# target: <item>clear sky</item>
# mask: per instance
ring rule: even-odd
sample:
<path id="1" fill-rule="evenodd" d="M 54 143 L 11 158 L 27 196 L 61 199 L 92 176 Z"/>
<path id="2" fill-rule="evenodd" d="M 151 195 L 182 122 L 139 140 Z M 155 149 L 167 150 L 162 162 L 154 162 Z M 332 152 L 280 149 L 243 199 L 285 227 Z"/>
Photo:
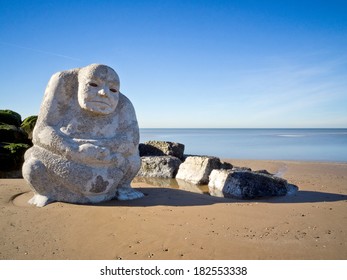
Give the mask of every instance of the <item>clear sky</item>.
<path id="1" fill-rule="evenodd" d="M 0 108 L 16 110 L 24 118 L 38 113 L 46 85 L 51 75 L 59 71 L 99 63 L 107 64 L 116 70 L 121 79 L 121 90 L 134 104 L 140 128 L 200 127 L 263 128 L 281 127 L 347 127 L 347 1 L 307 1 L 303 0 L 273 1 L 228 0 L 222 1 L 184 1 L 82 0 L 36 1 L 0 0 L 0 73 L 1 89 Z"/>

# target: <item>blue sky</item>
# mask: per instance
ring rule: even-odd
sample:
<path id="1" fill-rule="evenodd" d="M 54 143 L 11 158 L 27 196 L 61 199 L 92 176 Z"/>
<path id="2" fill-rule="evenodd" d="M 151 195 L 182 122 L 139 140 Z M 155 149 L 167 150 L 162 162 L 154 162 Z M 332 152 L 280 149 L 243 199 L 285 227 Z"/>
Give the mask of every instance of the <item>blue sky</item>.
<path id="1" fill-rule="evenodd" d="M 134 104 L 140 128 L 199 127 L 263 128 L 284 127 L 347 127 L 347 1 L 248 1 L 187 1 L 122 1 L 86 0 L 34 1 L 0 0 L 0 67 L 1 91 L 0 108 L 16 110 L 24 118 L 30 115 L 38 114 L 44 91 L 50 76 L 56 72 L 95 63 L 107 64 L 116 70 L 121 80 L 121 90 Z"/>

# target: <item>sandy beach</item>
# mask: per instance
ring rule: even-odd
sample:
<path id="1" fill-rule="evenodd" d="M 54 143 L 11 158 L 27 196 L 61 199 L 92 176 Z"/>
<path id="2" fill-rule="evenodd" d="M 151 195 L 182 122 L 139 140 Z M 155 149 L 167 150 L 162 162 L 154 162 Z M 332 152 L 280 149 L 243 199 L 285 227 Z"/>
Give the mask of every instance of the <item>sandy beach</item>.
<path id="1" fill-rule="evenodd" d="M 327 260 L 347 259 L 347 163 L 227 160 L 236 166 L 248 166 L 254 170 L 263 169 L 276 173 L 299 187 L 299 192 L 291 196 L 249 201 L 244 201 L 212 197 L 204 193 L 204 188 L 188 189 L 157 182 L 135 180 L 132 185 L 147 195 L 143 199 L 132 201 L 112 201 L 95 205 L 78 205 L 56 202 L 40 209 L 26 204 L 32 193 L 23 179 L 0 179 L 0 259 L 142 259 L 146 260 L 167 259 L 192 259 L 196 260 L 217 259 L 302 259 Z"/>

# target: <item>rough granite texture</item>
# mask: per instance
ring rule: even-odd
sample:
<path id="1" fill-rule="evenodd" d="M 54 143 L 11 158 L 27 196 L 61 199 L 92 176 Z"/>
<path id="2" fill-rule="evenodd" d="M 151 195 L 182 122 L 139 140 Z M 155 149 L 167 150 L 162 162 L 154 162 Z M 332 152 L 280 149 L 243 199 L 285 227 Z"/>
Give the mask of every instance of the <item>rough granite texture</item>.
<path id="1" fill-rule="evenodd" d="M 208 185 L 209 189 L 211 195 L 231 198 L 244 199 L 251 199 L 263 197 L 278 196 L 283 196 L 290 192 L 292 193 L 297 187 L 288 184 L 286 180 L 275 176 L 259 172 L 224 170 L 213 170 L 210 175 L 210 181 Z"/>
<path id="2" fill-rule="evenodd" d="M 23 176 L 34 191 L 36 195 L 28 202 L 42 207 L 50 201 L 62 201 L 74 203 L 95 203 L 116 198 L 123 200 L 141 198 L 143 194 L 130 188 L 130 183 L 140 168 L 140 159 L 138 150 L 139 136 L 139 130 L 134 109 L 128 98 L 119 92 L 119 77 L 113 69 L 105 65 L 93 64 L 82 68 L 69 70 L 60 72 L 53 75 L 48 83 L 35 128 L 33 132 L 33 147 L 26 152 L 23 168 Z"/>
<path id="3" fill-rule="evenodd" d="M 199 185 L 203 184 L 207 184 L 209 181 L 209 176 L 212 170 L 221 168 L 221 164 L 220 159 L 216 157 L 200 156 L 188 156 L 180 166 L 176 178 L 195 184 Z"/>
<path id="4" fill-rule="evenodd" d="M 173 156 L 178 158 L 183 161 L 184 155 L 184 148 L 185 148 L 184 144 L 174 142 L 164 141 L 158 141 L 153 140 L 145 142 L 139 145 L 140 154 L 141 158 L 143 156 L 166 156 L 164 155 Z"/>
<path id="5" fill-rule="evenodd" d="M 177 173 L 179 167 L 181 163 L 181 160 L 175 157 L 171 156 L 148 156 L 146 157 L 141 157 L 141 167 L 137 175 L 137 176 L 146 177 L 171 178 L 174 178 Z"/>

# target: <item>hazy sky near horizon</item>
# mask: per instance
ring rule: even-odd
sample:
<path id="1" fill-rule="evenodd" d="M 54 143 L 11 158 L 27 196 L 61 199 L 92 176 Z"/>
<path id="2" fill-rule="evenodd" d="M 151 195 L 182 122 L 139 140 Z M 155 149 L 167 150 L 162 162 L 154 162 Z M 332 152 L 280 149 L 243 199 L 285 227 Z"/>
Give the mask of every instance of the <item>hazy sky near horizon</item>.
<path id="1" fill-rule="evenodd" d="M 282 127 L 347 127 L 347 1 L 309 1 L 303 0 L 281 1 L 219 0 L 174 1 L 146 1 L 66 0 L 34 1 L 0 0 L 0 70 L 1 90 L 0 109 L 11 109 L 21 114 L 23 118 L 38 113 L 46 85 L 51 75 L 56 72 L 95 63 L 107 64 L 116 70 L 121 79 L 121 91 L 133 102 L 140 127 L 144 128 L 199 127 L 263 128 Z"/>

